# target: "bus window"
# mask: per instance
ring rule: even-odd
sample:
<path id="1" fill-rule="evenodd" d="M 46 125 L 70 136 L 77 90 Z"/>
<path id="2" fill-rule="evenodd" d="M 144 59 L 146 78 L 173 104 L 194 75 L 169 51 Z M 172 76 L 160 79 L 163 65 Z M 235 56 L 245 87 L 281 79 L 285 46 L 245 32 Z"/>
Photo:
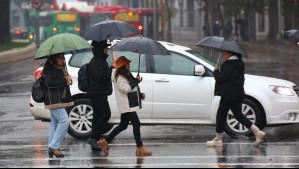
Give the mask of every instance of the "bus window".
<path id="1" fill-rule="evenodd" d="M 91 13 L 89 20 L 90 18 L 89 27 L 90 27 L 100 22 L 107 20 L 107 18 L 108 16 L 108 20 L 110 18 L 112 18 L 112 14 L 98 13 L 93 13 L 92 15 Z"/>
<path id="2" fill-rule="evenodd" d="M 53 20 L 51 16 L 43 16 L 39 18 L 39 22 L 40 26 L 50 26 L 54 23 L 53 22 L 52 20 Z"/>

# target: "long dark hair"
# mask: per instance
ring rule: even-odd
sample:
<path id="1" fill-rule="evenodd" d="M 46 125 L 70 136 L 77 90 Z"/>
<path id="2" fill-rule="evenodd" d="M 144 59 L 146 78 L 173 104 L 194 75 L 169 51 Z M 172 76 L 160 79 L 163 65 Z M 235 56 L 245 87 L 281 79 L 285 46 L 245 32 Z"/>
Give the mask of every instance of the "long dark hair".
<path id="1" fill-rule="evenodd" d="M 49 67 L 54 67 L 56 64 L 56 58 L 58 58 L 60 54 L 53 54 L 55 55 L 51 55 L 47 60 L 44 65 L 43 70 L 43 76 L 45 71 L 46 72 Z"/>
<path id="2" fill-rule="evenodd" d="M 132 82 L 134 79 L 134 77 L 131 72 L 126 69 L 126 66 L 124 66 L 116 70 L 115 75 L 115 79 L 113 80 L 117 81 L 117 79 L 119 76 L 123 76 L 125 78 L 130 82 Z"/>

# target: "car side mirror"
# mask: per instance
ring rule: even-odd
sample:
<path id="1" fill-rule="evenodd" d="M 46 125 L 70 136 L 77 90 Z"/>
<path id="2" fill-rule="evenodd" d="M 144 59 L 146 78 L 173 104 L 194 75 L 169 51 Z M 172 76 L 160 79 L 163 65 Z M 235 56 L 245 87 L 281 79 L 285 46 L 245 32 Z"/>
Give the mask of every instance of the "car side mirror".
<path id="1" fill-rule="evenodd" d="M 205 69 L 203 65 L 196 65 L 195 68 L 194 75 L 197 76 L 203 76 L 205 73 Z"/>

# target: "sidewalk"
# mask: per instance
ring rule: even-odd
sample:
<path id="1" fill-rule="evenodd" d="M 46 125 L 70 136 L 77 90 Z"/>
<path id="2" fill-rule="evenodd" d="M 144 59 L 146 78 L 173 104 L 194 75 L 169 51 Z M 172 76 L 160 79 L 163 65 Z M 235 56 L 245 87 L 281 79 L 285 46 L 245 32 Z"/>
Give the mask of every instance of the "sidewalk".
<path id="1" fill-rule="evenodd" d="M 13 49 L 9 51 L 4 52 L 0 52 L 0 64 L 2 64 L 14 62 L 20 60 L 22 60 L 31 58 L 33 59 L 35 55 L 37 50 L 35 44 L 31 44 L 23 48 L 19 48 Z"/>

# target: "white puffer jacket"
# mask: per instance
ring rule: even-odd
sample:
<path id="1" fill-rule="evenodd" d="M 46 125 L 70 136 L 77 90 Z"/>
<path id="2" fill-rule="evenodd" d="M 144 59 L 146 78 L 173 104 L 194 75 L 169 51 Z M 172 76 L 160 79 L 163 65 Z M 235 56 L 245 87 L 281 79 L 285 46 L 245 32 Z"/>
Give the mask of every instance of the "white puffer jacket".
<path id="1" fill-rule="evenodd" d="M 112 80 L 114 84 L 114 90 L 118 108 L 121 114 L 127 113 L 130 112 L 135 112 L 141 108 L 140 90 L 139 89 L 138 85 L 136 86 L 132 89 L 132 88 L 129 81 L 125 78 L 123 76 L 119 76 L 116 80 L 115 77 L 115 71 L 113 71 L 112 76 Z"/>

